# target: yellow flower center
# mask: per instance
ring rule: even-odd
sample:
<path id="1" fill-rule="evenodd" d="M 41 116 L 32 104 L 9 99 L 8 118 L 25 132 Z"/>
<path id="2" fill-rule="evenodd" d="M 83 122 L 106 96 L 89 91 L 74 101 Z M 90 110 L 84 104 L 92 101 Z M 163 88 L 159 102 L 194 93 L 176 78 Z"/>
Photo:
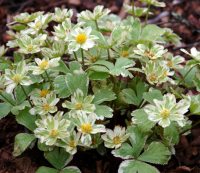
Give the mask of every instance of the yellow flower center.
<path id="1" fill-rule="evenodd" d="M 144 53 L 147 58 L 148 56 L 148 58 L 153 60 L 158 58 L 154 55 L 155 54 L 150 51 L 145 51 L 145 53 Z"/>
<path id="2" fill-rule="evenodd" d="M 75 148 L 76 146 L 76 142 L 74 140 L 70 140 L 72 141 L 69 141 L 69 145 L 70 147 Z"/>
<path id="3" fill-rule="evenodd" d="M 27 48 L 28 52 L 34 51 L 33 50 L 33 45 L 28 45 Z"/>
<path id="4" fill-rule="evenodd" d="M 46 97 L 49 92 L 50 91 L 46 89 L 42 89 L 44 90 L 41 90 L 39 94 L 40 94 L 40 97 Z"/>
<path id="5" fill-rule="evenodd" d="M 46 103 L 47 104 L 42 105 L 42 109 L 46 111 L 48 111 L 52 108 L 51 107 L 50 105 Z"/>
<path id="6" fill-rule="evenodd" d="M 160 114 L 161 114 L 162 118 L 165 119 L 169 117 L 170 113 L 171 112 L 167 109 L 163 109 Z"/>
<path id="7" fill-rule="evenodd" d="M 149 75 L 149 80 L 152 81 L 156 81 L 157 77 L 157 76 L 153 73 Z"/>
<path id="8" fill-rule="evenodd" d="M 127 57 L 129 54 L 129 52 L 125 50 L 124 49 L 121 53 L 122 58 L 123 57 Z"/>
<path id="9" fill-rule="evenodd" d="M 49 65 L 49 62 L 47 60 L 43 60 L 39 65 L 39 68 L 42 70 L 47 69 Z"/>
<path id="10" fill-rule="evenodd" d="M 168 68 L 169 67 L 173 67 L 173 63 L 170 59 L 167 63 Z"/>
<path id="11" fill-rule="evenodd" d="M 39 20 L 37 23 L 36 21 L 35 27 L 36 29 L 40 29 L 42 24 Z"/>
<path id="12" fill-rule="evenodd" d="M 121 138 L 119 136 L 115 136 L 113 139 L 113 143 L 116 145 L 120 144 L 121 142 Z"/>
<path id="13" fill-rule="evenodd" d="M 90 57 L 89 61 L 90 59 L 90 63 L 91 61 L 93 63 L 97 61 L 97 58 L 95 57 Z"/>
<path id="14" fill-rule="evenodd" d="M 87 35 L 83 33 L 79 33 L 81 34 L 78 34 L 76 38 L 76 42 L 80 44 L 84 44 L 85 43 L 87 39 Z"/>
<path id="15" fill-rule="evenodd" d="M 19 74 L 15 74 L 12 78 L 13 81 L 17 84 L 21 82 L 22 78 L 23 77 Z"/>
<path id="16" fill-rule="evenodd" d="M 75 109 L 78 110 L 82 110 L 83 108 L 83 104 L 81 103 L 76 103 L 75 105 Z"/>
<path id="17" fill-rule="evenodd" d="M 92 132 L 93 128 L 92 130 L 92 125 L 89 123 L 84 123 L 86 124 L 82 124 L 81 127 L 81 131 L 84 133 L 88 133 L 88 134 Z"/>
<path id="18" fill-rule="evenodd" d="M 57 137 L 59 132 L 58 131 L 57 129 L 52 129 L 49 134 L 51 137 Z"/>

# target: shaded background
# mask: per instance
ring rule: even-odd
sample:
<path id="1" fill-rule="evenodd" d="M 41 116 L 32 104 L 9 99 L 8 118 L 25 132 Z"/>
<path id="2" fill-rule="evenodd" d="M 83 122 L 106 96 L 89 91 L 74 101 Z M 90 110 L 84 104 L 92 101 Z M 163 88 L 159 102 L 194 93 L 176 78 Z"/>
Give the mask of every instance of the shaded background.
<path id="1" fill-rule="evenodd" d="M 175 54 L 180 54 L 179 49 L 184 48 L 189 49 L 194 46 L 200 49 L 200 0 L 166 0 L 165 2 L 167 6 L 164 8 L 157 8 L 153 9 L 155 15 L 151 16 L 149 20 L 149 23 L 157 24 L 162 27 L 169 27 L 182 38 L 182 43 L 178 48 L 170 44 L 168 48 Z M 29 12 L 42 11 L 53 12 L 55 7 L 61 7 L 72 8 L 75 14 L 72 20 L 76 21 L 76 15 L 79 11 L 87 9 L 92 10 L 97 4 L 101 4 L 108 8 L 110 8 L 113 13 L 117 14 L 123 18 L 127 16 L 126 15 L 122 7 L 123 2 L 129 2 L 129 0 L 0 0 L 0 44 L 4 44 L 9 40 L 9 36 L 5 33 L 7 29 L 6 24 L 12 21 L 13 16 L 22 12 Z M 26 151 L 21 157 L 17 158 L 12 157 L 13 144 L 15 135 L 20 132 L 24 131 L 23 127 L 17 124 L 13 116 L 8 116 L 0 121 L 0 173 L 34 173 L 38 166 L 45 165 L 50 166 L 43 158 L 43 154 L 35 148 L 31 150 Z M 179 145 L 176 146 L 176 156 L 173 156 L 168 165 L 162 166 L 158 166 L 162 173 L 200 173 L 200 127 L 196 127 L 189 136 L 181 138 Z M 92 150 L 87 152 L 80 152 L 76 154 L 74 160 L 69 164 L 78 166 L 82 171 L 84 173 L 116 173 L 119 164 L 121 160 L 113 157 L 112 155 L 108 155 L 105 157 L 100 156 L 95 150 Z M 135 0 L 137 5 L 142 5 L 136 0 Z"/>

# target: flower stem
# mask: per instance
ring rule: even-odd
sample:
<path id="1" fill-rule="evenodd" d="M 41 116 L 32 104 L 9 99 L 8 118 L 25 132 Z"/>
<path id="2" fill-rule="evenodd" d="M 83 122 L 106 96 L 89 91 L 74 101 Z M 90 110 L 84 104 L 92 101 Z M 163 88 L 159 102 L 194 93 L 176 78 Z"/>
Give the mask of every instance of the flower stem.
<path id="1" fill-rule="evenodd" d="M 94 20 L 96 27 L 97 31 L 100 31 L 98 25 L 97 20 Z"/>
<path id="2" fill-rule="evenodd" d="M 45 69 L 45 73 L 47 77 L 51 87 L 53 90 L 53 85 L 51 80 L 46 70 Z"/>
<path id="3" fill-rule="evenodd" d="M 132 14 L 134 18 L 135 16 L 134 3 L 134 0 L 132 0 L 131 4 L 132 8 Z"/>
<path id="4" fill-rule="evenodd" d="M 81 50 L 81 54 L 82 60 L 82 68 L 85 69 L 84 57 L 84 53 L 82 48 Z"/>
<path id="5" fill-rule="evenodd" d="M 78 61 L 78 59 L 76 53 L 77 52 L 73 52 L 75 60 Z"/>
<path id="6" fill-rule="evenodd" d="M 110 61 L 111 60 L 110 53 L 109 49 L 107 49 L 108 60 Z"/>
<path id="7" fill-rule="evenodd" d="M 5 97 L 0 91 L 0 96 L 3 98 L 9 103 L 13 106 L 16 106 L 10 101 L 9 101 L 7 97 Z"/>
<path id="8" fill-rule="evenodd" d="M 181 84 L 185 79 L 187 76 L 196 65 L 195 65 L 191 67 L 183 77 L 178 83 L 177 86 Z"/>
<path id="9" fill-rule="evenodd" d="M 146 15 L 145 20 L 145 24 L 147 24 L 149 15 L 150 8 L 151 4 L 148 4 L 147 14 Z"/>
<path id="10" fill-rule="evenodd" d="M 28 101 L 31 107 L 33 107 L 33 105 L 30 100 L 28 94 L 26 92 L 24 87 L 22 86 L 24 85 L 20 85 L 22 89 L 22 90 L 24 93 L 26 97 L 26 98 Z"/>

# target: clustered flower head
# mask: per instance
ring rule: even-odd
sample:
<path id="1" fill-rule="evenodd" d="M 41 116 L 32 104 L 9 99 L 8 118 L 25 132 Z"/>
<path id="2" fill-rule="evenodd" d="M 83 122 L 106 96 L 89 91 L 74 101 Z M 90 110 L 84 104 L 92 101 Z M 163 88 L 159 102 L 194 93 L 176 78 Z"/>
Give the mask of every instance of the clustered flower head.
<path id="1" fill-rule="evenodd" d="M 151 6 L 164 7 L 165 3 L 154 0 L 140 0 L 146 4 L 146 8 L 137 7 L 132 4 L 123 5 L 131 16 L 121 19 L 118 15 L 110 14 L 110 10 L 100 6 L 95 7 L 93 11 L 86 10 L 78 13 L 76 23 L 71 19 L 74 14 L 72 9 L 57 8 L 51 13 L 38 12 L 30 14 L 25 12 L 13 18 L 14 22 L 8 25 L 11 39 L 6 46 L 0 46 L 0 94 L 1 106 L 7 110 L 0 111 L 0 118 L 10 114 L 16 115 L 18 123 L 28 128 L 27 133 L 23 133 L 16 136 L 15 145 L 15 150 L 21 154 L 28 146 L 38 144 L 38 148 L 45 152 L 45 158 L 61 155 L 65 161 L 64 165 L 51 163 L 53 159 L 49 162 L 57 168 L 61 165 L 58 171 L 64 172 L 66 164 L 79 150 L 86 151 L 90 149 L 96 149 L 102 156 L 111 150 L 113 155 L 127 160 L 123 161 L 119 169 L 120 173 L 133 172 L 148 172 L 145 167 L 155 170 L 155 168 L 145 162 L 165 164 L 170 154 L 169 148 L 174 146 L 177 142 L 177 136 L 191 126 L 187 114 L 200 114 L 198 107 L 200 103 L 198 95 L 200 79 L 199 75 L 200 53 L 196 48 L 192 48 L 190 53 L 185 50 L 181 50 L 191 57 L 191 60 L 187 60 L 183 57 L 178 55 L 175 56 L 166 49 L 168 45 L 180 43 L 180 39 L 172 30 L 144 22 L 137 17 L 144 16 L 148 19 Z M 182 93 L 198 94 L 196 96 L 188 96 Z M 10 50 L 15 52 L 11 58 L 10 54 Z M 71 166 L 70 172 L 76 172 Z M 158 147 L 159 154 L 153 147 Z M 21 141 L 26 142 L 21 145 Z M 69 159 L 65 160 L 69 154 Z M 163 158 L 158 160 L 154 158 Z"/>
<path id="2" fill-rule="evenodd" d="M 148 115 L 149 120 L 156 122 L 158 122 L 158 124 L 164 128 L 170 125 L 171 122 L 173 121 L 177 122 L 179 126 L 184 126 L 185 121 L 184 114 L 187 113 L 190 106 L 190 100 L 188 99 L 183 99 L 176 103 L 176 99 L 174 95 L 169 93 L 163 96 L 163 100 L 159 100 L 155 99 L 154 101 L 154 105 L 149 105 L 145 106 L 144 110 Z"/>

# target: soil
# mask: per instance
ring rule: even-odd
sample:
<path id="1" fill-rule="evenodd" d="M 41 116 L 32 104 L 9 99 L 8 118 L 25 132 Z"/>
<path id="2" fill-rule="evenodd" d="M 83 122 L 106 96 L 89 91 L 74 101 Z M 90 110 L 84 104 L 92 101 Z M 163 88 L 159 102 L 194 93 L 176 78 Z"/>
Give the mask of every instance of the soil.
<path id="1" fill-rule="evenodd" d="M 180 48 L 184 48 L 189 49 L 194 46 L 200 49 L 200 0 L 165 0 L 167 6 L 162 9 L 155 9 L 155 15 L 150 18 L 149 23 L 155 23 L 163 27 L 167 27 L 171 28 L 182 38 L 181 45 L 177 47 L 172 46 L 168 48 L 175 54 L 178 53 Z M 6 23 L 11 22 L 13 16 L 21 12 L 32 12 L 41 10 L 44 11 L 53 11 L 55 7 L 61 7 L 72 8 L 76 14 L 79 11 L 86 9 L 92 10 L 97 4 L 101 4 L 111 9 L 112 12 L 121 16 L 122 17 L 126 17 L 122 7 L 123 2 L 129 0 L 49 0 L 0 0 L 0 45 L 6 43 L 9 38 L 6 32 Z M 50 166 L 43 158 L 42 153 L 35 148 L 27 150 L 22 156 L 15 158 L 12 155 L 14 139 L 15 135 L 20 132 L 24 132 L 25 128 L 17 124 L 13 116 L 8 116 L 0 121 L 0 173 L 34 173 L 39 166 L 43 165 Z M 187 136 L 182 136 L 180 141 L 176 148 L 176 155 L 173 156 L 167 165 L 158 167 L 162 173 L 200 173 L 200 125 L 191 130 L 191 133 Z M 73 160 L 70 164 L 78 166 L 83 173 L 116 173 L 121 160 L 110 155 L 103 157 L 94 150 L 84 152 L 80 152 L 76 154 Z M 193 123 L 197 120 L 197 117 L 192 117 Z"/>

